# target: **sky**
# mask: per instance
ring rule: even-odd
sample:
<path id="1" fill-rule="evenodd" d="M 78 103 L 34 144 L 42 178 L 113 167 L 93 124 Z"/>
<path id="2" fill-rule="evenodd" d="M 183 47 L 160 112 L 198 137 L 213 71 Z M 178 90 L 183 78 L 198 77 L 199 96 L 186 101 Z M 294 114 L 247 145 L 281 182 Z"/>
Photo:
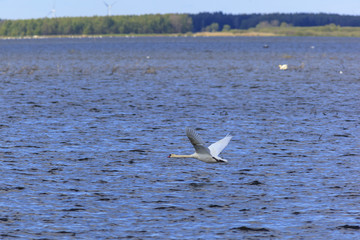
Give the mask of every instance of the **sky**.
<path id="1" fill-rule="evenodd" d="M 130 15 L 176 13 L 188 13 L 211 12 L 221 11 L 224 13 L 241 14 L 262 13 L 297 13 L 301 12 L 310 13 L 331 13 L 355 15 L 360 15 L 360 0 L 129 0 L 105 0 L 109 5 L 113 4 L 111 11 L 111 15 Z M 103 0 L 0 0 L 0 19 L 25 19 L 51 17 L 53 14 L 50 12 L 54 9 L 57 17 L 90 16 L 106 16 L 108 12 Z"/>

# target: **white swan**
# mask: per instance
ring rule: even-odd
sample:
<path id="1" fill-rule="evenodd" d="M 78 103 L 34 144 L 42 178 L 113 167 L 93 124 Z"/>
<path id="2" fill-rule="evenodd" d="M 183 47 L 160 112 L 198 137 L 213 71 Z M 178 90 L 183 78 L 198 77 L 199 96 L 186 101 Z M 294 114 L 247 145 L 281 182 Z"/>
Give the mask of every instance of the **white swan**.
<path id="1" fill-rule="evenodd" d="M 212 144 L 208 147 L 205 146 L 205 143 L 195 130 L 191 128 L 186 127 L 186 134 L 195 149 L 195 153 L 194 153 L 190 155 L 181 155 L 171 154 L 167 157 L 172 158 L 195 158 L 204 162 L 209 163 L 223 162 L 227 162 L 227 160 L 220 158 L 219 155 L 223 149 L 227 146 L 232 137 L 232 136 L 228 134 L 222 139 Z"/>
<path id="2" fill-rule="evenodd" d="M 280 70 L 287 70 L 288 69 L 288 65 L 286 64 L 281 64 L 283 65 L 278 65 Z"/>

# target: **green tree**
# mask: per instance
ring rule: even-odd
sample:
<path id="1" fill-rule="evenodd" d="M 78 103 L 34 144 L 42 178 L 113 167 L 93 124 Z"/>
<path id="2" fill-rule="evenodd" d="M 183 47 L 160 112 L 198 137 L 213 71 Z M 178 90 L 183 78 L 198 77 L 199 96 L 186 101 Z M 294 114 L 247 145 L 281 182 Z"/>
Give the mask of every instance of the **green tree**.
<path id="1" fill-rule="evenodd" d="M 219 24 L 217 23 L 212 23 L 212 24 L 206 27 L 205 30 L 205 31 L 210 32 L 215 32 L 219 30 Z"/>
<path id="2" fill-rule="evenodd" d="M 231 26 L 227 24 L 226 23 L 223 27 L 222 31 L 227 32 L 229 32 L 231 30 Z"/>

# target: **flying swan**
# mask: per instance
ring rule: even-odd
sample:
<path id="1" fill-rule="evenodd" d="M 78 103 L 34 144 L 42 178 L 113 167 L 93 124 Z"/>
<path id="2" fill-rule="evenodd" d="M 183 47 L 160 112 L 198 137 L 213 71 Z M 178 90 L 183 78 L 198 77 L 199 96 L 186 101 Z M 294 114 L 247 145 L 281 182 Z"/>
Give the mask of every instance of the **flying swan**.
<path id="1" fill-rule="evenodd" d="M 221 152 L 228 144 L 231 140 L 232 136 L 228 134 L 222 139 L 212 144 L 208 147 L 205 146 L 205 143 L 199 135 L 194 129 L 186 127 L 186 134 L 194 148 L 195 148 L 195 153 L 194 153 L 190 155 L 181 155 L 171 154 L 167 157 L 172 158 L 195 158 L 204 162 L 209 163 L 223 162 L 227 162 L 227 160 L 223 159 L 218 156 Z"/>

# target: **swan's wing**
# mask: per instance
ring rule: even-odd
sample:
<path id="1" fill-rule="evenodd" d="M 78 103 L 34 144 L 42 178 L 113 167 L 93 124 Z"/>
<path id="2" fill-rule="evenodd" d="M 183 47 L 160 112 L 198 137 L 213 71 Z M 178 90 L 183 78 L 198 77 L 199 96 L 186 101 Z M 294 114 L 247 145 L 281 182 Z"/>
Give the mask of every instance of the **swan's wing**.
<path id="1" fill-rule="evenodd" d="M 232 137 L 232 136 L 228 134 L 222 139 L 212 144 L 208 147 L 212 156 L 217 157 L 223 150 L 228 144 L 230 141 Z"/>
<path id="2" fill-rule="evenodd" d="M 186 134 L 190 141 L 193 145 L 205 145 L 205 143 L 198 133 L 193 129 L 188 127 L 186 127 Z"/>
<path id="3" fill-rule="evenodd" d="M 206 154 L 204 153 L 210 154 L 210 153 L 209 149 L 205 146 L 205 143 L 199 135 L 194 129 L 187 127 L 186 128 L 186 134 L 190 141 L 193 146 L 194 146 L 196 153 L 201 154 Z"/>

